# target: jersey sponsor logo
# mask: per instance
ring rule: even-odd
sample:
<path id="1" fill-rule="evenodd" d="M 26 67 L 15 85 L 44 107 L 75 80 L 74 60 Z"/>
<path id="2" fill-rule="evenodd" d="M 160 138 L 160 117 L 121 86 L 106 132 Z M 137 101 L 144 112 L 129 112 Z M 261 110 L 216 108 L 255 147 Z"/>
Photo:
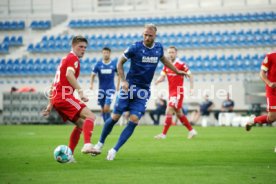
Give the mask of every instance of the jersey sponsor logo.
<path id="1" fill-rule="evenodd" d="M 78 66 L 78 62 L 77 60 L 74 64 L 74 66 L 77 70 Z"/>
<path id="2" fill-rule="evenodd" d="M 111 74 L 112 73 L 112 69 L 101 69 L 101 74 Z"/>
<path id="3" fill-rule="evenodd" d="M 151 57 L 143 56 L 142 58 L 142 62 L 145 63 L 157 63 L 158 61 L 158 57 Z"/>

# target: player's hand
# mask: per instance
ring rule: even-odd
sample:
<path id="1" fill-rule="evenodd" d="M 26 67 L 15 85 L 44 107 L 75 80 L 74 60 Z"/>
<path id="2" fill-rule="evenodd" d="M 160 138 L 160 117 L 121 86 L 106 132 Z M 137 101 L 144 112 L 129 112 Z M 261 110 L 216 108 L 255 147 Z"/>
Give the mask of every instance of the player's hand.
<path id="1" fill-rule="evenodd" d="M 185 72 L 180 70 L 177 70 L 176 74 L 184 76 L 189 77 L 188 73 Z"/>
<path id="2" fill-rule="evenodd" d="M 45 108 L 42 112 L 42 116 L 49 116 L 50 113 L 53 107 L 51 103 L 49 103 L 46 108 L 46 110 Z"/>
<path id="3" fill-rule="evenodd" d="M 79 98 L 84 102 L 86 102 L 90 100 L 86 97 L 85 97 L 82 89 L 80 89 L 78 90 Z"/>
<path id="4" fill-rule="evenodd" d="M 274 88 L 276 88 L 276 82 L 270 82 L 269 85 L 269 87 Z"/>
<path id="5" fill-rule="evenodd" d="M 122 89 L 126 92 L 128 92 L 129 87 L 129 83 L 125 80 L 126 81 L 122 81 L 122 86 L 121 84 Z"/>
<path id="6" fill-rule="evenodd" d="M 81 100 L 84 102 L 88 102 L 90 100 L 86 97 L 84 96 L 80 98 L 82 99 Z"/>
<path id="7" fill-rule="evenodd" d="M 89 89 L 92 90 L 93 90 L 93 85 L 91 85 Z"/>

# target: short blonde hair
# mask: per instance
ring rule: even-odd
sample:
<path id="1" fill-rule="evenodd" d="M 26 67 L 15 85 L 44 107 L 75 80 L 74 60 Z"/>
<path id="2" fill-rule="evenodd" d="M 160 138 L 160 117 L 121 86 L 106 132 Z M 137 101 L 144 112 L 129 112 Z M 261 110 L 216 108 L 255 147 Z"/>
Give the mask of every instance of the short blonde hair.
<path id="1" fill-rule="evenodd" d="M 150 23 L 149 24 L 145 24 L 145 26 L 143 27 L 148 28 L 154 30 L 156 32 L 157 32 L 157 28 L 154 24 Z"/>
<path id="2" fill-rule="evenodd" d="M 169 46 L 168 49 L 174 49 L 177 53 L 177 48 L 174 46 Z"/>

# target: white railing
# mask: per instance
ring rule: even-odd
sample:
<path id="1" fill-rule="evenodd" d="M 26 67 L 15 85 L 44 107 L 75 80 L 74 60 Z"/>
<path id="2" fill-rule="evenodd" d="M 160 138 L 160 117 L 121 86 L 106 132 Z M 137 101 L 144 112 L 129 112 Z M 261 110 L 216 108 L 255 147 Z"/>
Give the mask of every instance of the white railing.
<path id="1" fill-rule="evenodd" d="M 194 1 L 188 0 L 69 0 L 25 0 L 0 0 L 0 14 L 8 14 L 6 15 L 21 13 L 34 14 L 41 13 L 60 14 L 83 13 L 90 13 L 105 12 L 109 13 L 116 12 L 136 12 L 146 11 L 148 12 L 176 10 L 183 10 L 208 8 L 223 8 L 232 7 L 236 8 L 247 7 L 261 7 L 259 6 L 276 7 L 276 0 L 192 0 Z"/>

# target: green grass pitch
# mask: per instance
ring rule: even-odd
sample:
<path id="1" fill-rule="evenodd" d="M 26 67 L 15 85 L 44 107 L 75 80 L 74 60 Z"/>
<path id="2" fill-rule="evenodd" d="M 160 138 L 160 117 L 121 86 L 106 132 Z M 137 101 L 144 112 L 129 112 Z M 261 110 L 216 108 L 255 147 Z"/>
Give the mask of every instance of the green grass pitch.
<path id="1" fill-rule="evenodd" d="M 56 125 L 37 126 L 29 125 L 25 126 L 15 125 L 11 126 L 0 126 L 0 183 L 12 184 L 21 183 L 31 184 L 32 183 L 46 184 L 53 183 L 75 183 L 108 184 L 122 183 L 131 184 L 173 184 L 177 183 L 182 184 L 222 184 L 226 183 L 233 184 L 253 183 L 264 184 L 276 184 L 276 154 L 273 149 L 276 145 L 276 129 L 273 127 L 254 127 L 251 132 L 246 132 L 243 128 L 225 127 L 210 127 L 206 128 L 196 127 L 199 134 L 194 140 L 187 140 L 187 130 L 181 126 L 177 126 L 171 127 L 167 139 L 163 140 L 154 140 L 153 136 L 161 132 L 162 127 L 146 126 L 141 126 L 137 127 L 132 137 L 121 149 L 114 161 L 109 161 L 105 160 L 108 149 L 114 145 L 123 128 L 124 127 L 116 126 L 110 136 L 108 137 L 102 154 L 96 157 L 81 154 L 80 151 L 83 141 L 82 136 L 75 153 L 76 164 L 61 164 L 55 161 L 53 157 L 53 150 L 58 145 L 68 143 L 69 136 L 73 126 L 69 125 L 60 126 Z M 99 138 L 102 127 L 97 125 L 94 130 L 92 141 L 95 144 Z"/>

